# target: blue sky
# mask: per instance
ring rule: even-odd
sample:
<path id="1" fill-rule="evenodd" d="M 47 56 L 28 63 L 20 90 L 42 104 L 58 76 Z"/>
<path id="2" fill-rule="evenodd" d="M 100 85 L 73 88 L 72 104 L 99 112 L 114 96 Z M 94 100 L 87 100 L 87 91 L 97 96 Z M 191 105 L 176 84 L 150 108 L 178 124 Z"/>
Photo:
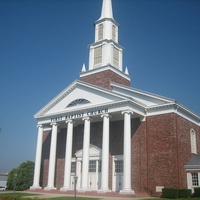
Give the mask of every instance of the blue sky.
<path id="1" fill-rule="evenodd" d="M 22 162 L 35 159 L 35 153 L 37 134 L 37 123 L 33 115 L 74 80 L 79 78 L 83 62 L 88 66 L 88 45 L 94 42 L 94 31 L 93 22 L 100 18 L 102 0 L 0 0 L 0 84 L 0 129 L 0 172 L 6 172 L 17 166 Z M 200 0 L 112 0 L 114 18 L 120 24 L 119 37 L 119 42 L 124 48 L 123 67 L 127 66 L 132 79 L 131 86 L 135 88 L 175 99 L 182 104 L 200 115 L 200 94 L 199 90 L 200 80 Z"/>

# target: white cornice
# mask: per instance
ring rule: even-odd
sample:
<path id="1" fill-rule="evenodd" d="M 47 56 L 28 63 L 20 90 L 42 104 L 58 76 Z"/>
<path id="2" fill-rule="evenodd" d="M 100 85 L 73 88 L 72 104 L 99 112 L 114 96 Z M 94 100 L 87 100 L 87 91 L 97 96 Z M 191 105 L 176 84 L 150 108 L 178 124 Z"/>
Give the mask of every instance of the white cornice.
<path id="1" fill-rule="evenodd" d="M 102 18 L 104 19 L 100 19 L 94 22 L 94 26 L 99 23 L 101 23 L 105 21 L 110 21 L 115 24 L 115 25 L 119 27 L 121 25 L 113 19 L 109 18 Z"/>
<path id="2" fill-rule="evenodd" d="M 124 47 L 123 47 L 114 41 L 110 39 L 111 40 L 107 39 L 103 39 L 103 40 L 98 41 L 94 43 L 88 45 L 88 46 L 90 49 L 93 45 L 93 48 L 96 47 L 100 46 L 105 43 L 109 43 L 114 46 L 118 47 L 118 49 L 123 49 L 124 51 Z"/>
<path id="3" fill-rule="evenodd" d="M 197 125 L 200 125 L 200 116 L 194 113 L 188 109 L 184 107 L 180 104 L 176 102 L 172 103 L 165 104 L 161 105 L 148 107 L 146 108 L 147 112 L 147 115 L 150 116 L 158 115 L 160 114 L 175 113 L 191 122 Z"/>
<path id="4" fill-rule="evenodd" d="M 144 107 L 143 107 L 137 103 L 130 100 L 120 100 L 122 101 L 113 102 L 109 103 L 99 104 L 91 106 L 86 106 L 82 109 L 81 110 L 73 109 L 61 112 L 53 113 L 54 114 L 42 115 L 36 116 L 35 118 L 39 120 L 42 119 L 48 119 L 59 116 L 64 115 L 68 115 L 76 113 L 92 111 L 92 110 L 97 109 L 95 110 L 107 108 L 109 109 L 119 107 L 119 112 L 120 110 L 120 106 L 121 108 L 123 104 L 124 105 L 131 107 L 133 106 L 133 107 L 137 108 L 138 112 L 139 115 L 143 116 L 145 115 L 145 111 Z"/>

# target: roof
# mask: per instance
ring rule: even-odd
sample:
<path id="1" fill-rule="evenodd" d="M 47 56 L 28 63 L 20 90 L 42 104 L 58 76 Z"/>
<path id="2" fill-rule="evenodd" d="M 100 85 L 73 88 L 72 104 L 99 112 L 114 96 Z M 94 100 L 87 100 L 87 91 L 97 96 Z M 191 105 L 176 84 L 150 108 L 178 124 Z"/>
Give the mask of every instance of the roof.
<path id="1" fill-rule="evenodd" d="M 200 155 L 193 155 L 192 159 L 185 165 L 186 170 L 187 169 L 200 169 Z"/>

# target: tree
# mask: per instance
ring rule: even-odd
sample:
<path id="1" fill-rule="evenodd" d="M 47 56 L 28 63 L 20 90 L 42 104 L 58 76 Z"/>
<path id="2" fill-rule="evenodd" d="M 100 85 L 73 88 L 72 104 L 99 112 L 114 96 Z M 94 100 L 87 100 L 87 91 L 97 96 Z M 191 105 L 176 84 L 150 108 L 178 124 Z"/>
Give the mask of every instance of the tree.
<path id="1" fill-rule="evenodd" d="M 14 183 L 16 183 L 16 185 L 15 189 L 19 191 L 21 191 L 29 189 L 33 182 L 34 166 L 34 162 L 30 161 L 26 161 L 26 162 L 21 163 L 18 167 L 13 169 L 8 175 L 7 184 L 7 189 L 9 189 L 13 190 L 14 188 Z"/>

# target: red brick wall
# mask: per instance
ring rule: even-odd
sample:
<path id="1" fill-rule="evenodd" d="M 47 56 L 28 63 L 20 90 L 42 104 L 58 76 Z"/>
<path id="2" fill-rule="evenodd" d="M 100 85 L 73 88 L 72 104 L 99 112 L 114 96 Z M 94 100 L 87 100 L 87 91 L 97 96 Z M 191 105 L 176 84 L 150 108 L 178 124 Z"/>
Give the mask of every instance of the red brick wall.
<path id="1" fill-rule="evenodd" d="M 42 155 L 41 172 L 41 185 L 43 188 L 47 186 L 48 176 L 49 161 L 50 149 L 51 135 L 51 131 L 47 131 L 43 133 L 43 138 Z"/>
<path id="2" fill-rule="evenodd" d="M 192 158 L 190 142 L 190 131 L 193 127 L 197 134 L 197 142 L 199 139 L 199 135 L 198 126 L 179 116 L 175 114 L 164 114 L 160 115 L 147 117 L 145 124 L 146 124 L 146 137 L 143 139 L 146 140 L 146 148 L 144 144 L 143 146 L 147 149 L 147 164 L 146 162 L 147 169 L 147 189 L 149 193 L 154 194 L 156 190 L 156 186 L 173 187 L 186 188 L 187 186 L 186 172 L 183 166 Z M 145 162 L 141 167 L 145 168 Z M 140 189 L 142 189 L 146 187 L 144 183 L 144 187 Z M 199 150 L 199 142 L 198 145 Z M 145 183 L 145 181 L 142 182 Z"/>
<path id="3" fill-rule="evenodd" d="M 64 180 L 64 175 L 65 159 L 66 142 L 67 129 L 65 128 L 63 129 L 61 129 L 57 136 L 57 152 L 56 150 L 57 156 L 56 162 L 55 179 L 55 184 L 57 188 L 61 188 L 63 186 Z"/>
<path id="4" fill-rule="evenodd" d="M 122 77 L 114 72 L 110 70 L 106 70 L 106 71 L 101 72 L 86 76 L 85 77 L 81 77 L 80 80 L 88 83 L 102 87 L 108 89 L 112 89 L 110 84 L 113 82 L 116 83 L 121 84 L 126 86 L 130 86 L 130 81 Z"/>
<path id="5" fill-rule="evenodd" d="M 131 145 L 132 151 L 132 187 L 133 189 L 136 193 L 141 192 L 146 192 L 147 184 L 147 158 L 146 139 L 145 122 L 140 122 L 140 120 L 138 119 L 133 119 L 132 122 L 131 126 L 132 128 L 132 147 Z"/>
<path id="6" fill-rule="evenodd" d="M 167 114 L 165 115 L 159 115 L 155 116 L 147 117 L 146 125 L 147 137 L 147 174 L 147 188 L 150 193 L 154 193 L 156 188 L 154 187 L 158 186 L 173 187 L 177 187 L 177 183 L 178 179 L 177 174 L 177 147 L 176 128 L 176 124 L 174 118 L 174 114 Z"/>
<path id="7" fill-rule="evenodd" d="M 179 187 L 186 188 L 187 186 L 187 181 L 185 173 L 184 165 L 192 158 L 191 150 L 190 135 L 190 130 L 193 128 L 196 134 L 197 144 L 198 155 L 200 152 L 200 139 L 199 126 L 198 126 L 179 116 L 177 116 L 177 132 L 179 140 L 179 147 L 178 151 L 179 155 L 179 165 Z"/>

